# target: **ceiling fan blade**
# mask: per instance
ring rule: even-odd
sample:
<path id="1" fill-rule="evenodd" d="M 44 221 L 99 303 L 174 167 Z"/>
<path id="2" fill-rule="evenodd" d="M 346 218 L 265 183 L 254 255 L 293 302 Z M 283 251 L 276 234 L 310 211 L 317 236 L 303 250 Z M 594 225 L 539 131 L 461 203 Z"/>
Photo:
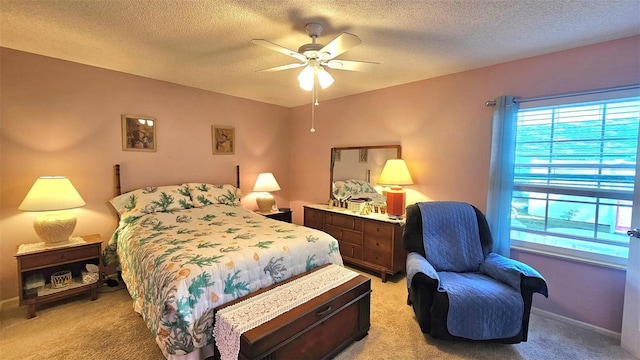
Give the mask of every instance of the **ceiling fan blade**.
<path id="1" fill-rule="evenodd" d="M 341 60 L 331 60 L 326 62 L 326 66 L 332 69 L 338 70 L 357 71 L 367 71 L 371 70 L 376 67 L 380 63 L 373 62 L 355 61 L 345 60 Z"/>
<path id="2" fill-rule="evenodd" d="M 318 51 L 319 57 L 322 60 L 329 60 L 334 58 L 345 52 L 350 49 L 362 43 L 362 41 L 355 35 L 348 33 L 344 32 L 337 37 Z"/>
<path id="3" fill-rule="evenodd" d="M 281 46 L 264 39 L 252 39 L 251 43 L 269 48 L 270 49 L 292 57 L 297 59 L 303 62 L 307 61 L 307 58 L 303 55 L 297 52 Z"/>
<path id="4" fill-rule="evenodd" d="M 297 68 L 302 67 L 308 65 L 305 63 L 291 63 L 293 64 L 288 64 L 270 68 L 265 69 L 261 70 L 258 70 L 258 72 L 272 72 L 284 70 Z"/>

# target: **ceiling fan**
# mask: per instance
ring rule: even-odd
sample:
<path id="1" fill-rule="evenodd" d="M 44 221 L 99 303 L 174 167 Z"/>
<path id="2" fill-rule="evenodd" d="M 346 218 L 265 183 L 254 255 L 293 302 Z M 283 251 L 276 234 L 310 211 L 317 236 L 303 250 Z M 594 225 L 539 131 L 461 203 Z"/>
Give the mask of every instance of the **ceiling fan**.
<path id="1" fill-rule="evenodd" d="M 319 84 L 323 89 L 331 85 L 335 79 L 327 72 L 325 68 L 337 70 L 358 71 L 366 71 L 380 64 L 373 62 L 334 59 L 340 55 L 363 42 L 355 35 L 344 32 L 338 36 L 326 45 L 317 43 L 317 39 L 320 35 L 323 29 L 320 24 L 311 22 L 304 27 L 312 41 L 299 47 L 298 51 L 294 51 L 264 39 L 255 39 L 250 41 L 254 44 L 263 46 L 275 51 L 297 59 L 299 62 L 279 66 L 258 71 L 265 72 L 270 72 L 305 67 L 298 77 L 300 87 L 308 91 L 314 90 L 315 78 L 317 78 Z"/>

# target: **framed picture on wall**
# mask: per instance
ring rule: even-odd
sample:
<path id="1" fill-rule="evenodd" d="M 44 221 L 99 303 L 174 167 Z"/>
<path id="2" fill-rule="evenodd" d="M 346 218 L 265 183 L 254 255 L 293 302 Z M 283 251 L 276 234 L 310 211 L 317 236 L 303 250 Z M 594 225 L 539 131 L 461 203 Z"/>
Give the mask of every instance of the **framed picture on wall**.
<path id="1" fill-rule="evenodd" d="M 235 154 L 235 128 L 233 127 L 213 125 L 212 128 L 212 133 L 213 155 L 222 155 Z"/>
<path id="2" fill-rule="evenodd" d="M 368 149 L 360 149 L 359 152 L 359 162 L 362 163 L 367 163 L 368 161 Z"/>
<path id="3" fill-rule="evenodd" d="M 130 115 L 123 114 L 121 117 L 122 121 L 122 149 L 126 151 L 139 151 L 156 152 L 156 128 L 157 122 L 155 118 L 150 116 Z"/>

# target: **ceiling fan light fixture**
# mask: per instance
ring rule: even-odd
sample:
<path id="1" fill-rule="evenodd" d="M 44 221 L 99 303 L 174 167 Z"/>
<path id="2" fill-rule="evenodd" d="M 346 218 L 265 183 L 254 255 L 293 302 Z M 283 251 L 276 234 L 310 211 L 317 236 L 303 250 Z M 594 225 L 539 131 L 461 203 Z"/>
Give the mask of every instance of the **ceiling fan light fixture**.
<path id="1" fill-rule="evenodd" d="M 377 65 L 377 63 L 349 60 L 336 60 L 335 58 L 352 48 L 362 43 L 356 35 L 344 32 L 325 45 L 318 43 L 317 40 L 323 30 L 321 24 L 312 22 L 307 24 L 305 28 L 312 42 L 299 47 L 297 52 L 264 39 L 254 39 L 250 41 L 254 44 L 259 45 L 297 59 L 299 63 L 277 66 L 259 71 L 268 72 L 286 70 L 295 68 L 304 67 L 298 76 L 299 87 L 306 91 L 310 91 L 312 99 L 311 106 L 311 133 L 315 132 L 314 122 L 315 118 L 315 109 L 319 104 L 318 97 L 320 88 L 325 89 L 333 84 L 335 78 L 324 68 L 352 71 L 364 71 L 367 65 Z"/>
<path id="2" fill-rule="evenodd" d="M 303 90 L 310 91 L 313 89 L 314 79 L 314 69 L 310 66 L 306 66 L 300 73 L 298 76 L 299 85 Z"/>
<path id="3" fill-rule="evenodd" d="M 334 79 L 324 68 L 320 67 L 317 71 L 317 75 L 319 83 L 322 89 L 325 89 L 330 86 L 334 81 Z"/>

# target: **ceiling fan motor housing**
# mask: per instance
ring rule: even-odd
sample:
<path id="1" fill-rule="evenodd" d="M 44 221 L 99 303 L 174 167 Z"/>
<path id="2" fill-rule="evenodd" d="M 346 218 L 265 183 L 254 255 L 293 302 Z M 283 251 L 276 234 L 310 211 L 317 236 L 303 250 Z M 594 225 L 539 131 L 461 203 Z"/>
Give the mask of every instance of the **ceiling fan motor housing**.
<path id="1" fill-rule="evenodd" d="M 309 43 L 311 44 L 306 44 L 299 47 L 298 52 L 301 54 L 305 55 L 308 59 L 318 58 L 318 51 L 322 49 L 324 45 L 317 43 Z"/>

